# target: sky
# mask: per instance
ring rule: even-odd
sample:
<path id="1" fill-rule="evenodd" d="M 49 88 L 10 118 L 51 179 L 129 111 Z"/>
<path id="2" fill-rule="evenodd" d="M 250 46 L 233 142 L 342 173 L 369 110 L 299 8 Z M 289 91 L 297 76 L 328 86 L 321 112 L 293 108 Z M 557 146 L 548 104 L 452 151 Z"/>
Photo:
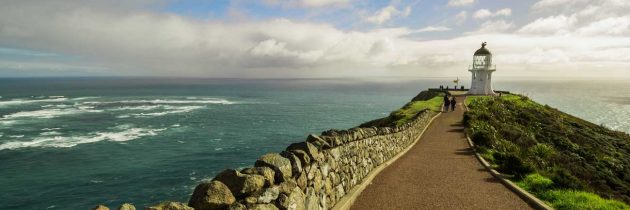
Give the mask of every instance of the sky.
<path id="1" fill-rule="evenodd" d="M 473 54 L 484 40 L 493 54 L 497 70 L 494 77 L 537 78 L 630 78 L 630 0 L 376 0 L 370 1 L 348 0 L 75 0 L 3 0 L 0 9 L 0 77 L 138 76 L 233 78 L 352 78 L 375 77 L 467 77 Z"/>

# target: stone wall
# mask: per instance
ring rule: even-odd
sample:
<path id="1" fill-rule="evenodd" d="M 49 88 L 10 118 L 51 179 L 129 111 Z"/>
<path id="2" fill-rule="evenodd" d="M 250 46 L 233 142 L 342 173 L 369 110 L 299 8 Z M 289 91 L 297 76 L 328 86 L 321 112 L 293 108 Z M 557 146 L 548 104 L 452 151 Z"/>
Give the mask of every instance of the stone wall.
<path id="1" fill-rule="evenodd" d="M 390 127 L 354 128 L 347 130 L 328 130 L 319 135 L 309 135 L 306 141 L 292 144 L 280 153 L 269 153 L 262 156 L 256 161 L 253 167 L 240 170 L 227 169 L 218 174 L 211 182 L 198 184 L 187 205 L 197 210 L 226 209 L 330 209 L 349 191 L 363 180 L 373 169 L 382 164 L 410 146 L 428 124 L 435 113 L 430 111 L 424 111 L 415 116 L 412 121 L 402 126 Z"/>

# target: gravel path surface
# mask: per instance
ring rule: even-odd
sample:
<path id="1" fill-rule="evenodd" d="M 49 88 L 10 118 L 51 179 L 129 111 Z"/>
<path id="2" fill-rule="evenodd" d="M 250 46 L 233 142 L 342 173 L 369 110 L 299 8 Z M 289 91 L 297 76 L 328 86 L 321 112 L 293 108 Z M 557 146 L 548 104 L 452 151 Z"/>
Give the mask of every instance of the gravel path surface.
<path id="1" fill-rule="evenodd" d="M 465 98 L 457 97 L 458 105 L 454 112 L 446 112 L 434 120 L 416 145 L 412 147 L 410 151 L 386 168 L 375 177 L 372 182 L 358 197 L 351 208 L 355 210 L 378 209 L 494 209 L 498 210 L 509 209 L 532 209 L 529 205 L 504 186 L 483 167 L 474 156 L 466 141 L 461 122 L 463 115 L 462 104 Z"/>

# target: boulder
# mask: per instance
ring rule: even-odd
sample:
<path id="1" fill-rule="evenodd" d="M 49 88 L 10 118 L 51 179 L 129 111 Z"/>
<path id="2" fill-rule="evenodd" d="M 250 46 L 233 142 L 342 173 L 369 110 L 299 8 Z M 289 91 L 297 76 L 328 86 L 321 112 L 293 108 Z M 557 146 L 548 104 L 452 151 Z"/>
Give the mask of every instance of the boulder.
<path id="1" fill-rule="evenodd" d="M 257 198 L 257 203 L 270 203 L 278 198 L 280 191 L 280 187 L 278 186 L 274 186 L 272 187 L 266 188 Z"/>
<path id="2" fill-rule="evenodd" d="M 253 210 L 279 210 L 275 205 L 271 204 L 254 204 L 256 205 L 253 205 L 248 209 Z"/>
<path id="3" fill-rule="evenodd" d="M 255 163 L 255 167 L 269 167 L 275 171 L 275 180 L 280 182 L 292 178 L 292 170 L 291 161 L 277 153 L 269 153 L 260 157 Z"/>
<path id="4" fill-rule="evenodd" d="M 219 181 L 212 181 L 209 183 L 202 183 L 197 186 L 194 191 L 189 201 L 188 205 L 195 208 L 197 210 L 206 210 L 223 209 L 227 207 L 236 201 L 236 199 L 233 195 L 230 190 L 226 185 Z"/>
<path id="5" fill-rule="evenodd" d="M 136 210 L 135 206 L 131 204 L 127 203 L 125 203 L 121 205 L 118 209 L 119 210 Z"/>
<path id="6" fill-rule="evenodd" d="M 147 210 L 196 210 L 191 207 L 190 207 L 185 204 L 177 202 L 165 202 L 155 206 L 149 207 L 148 206 Z"/>
<path id="7" fill-rule="evenodd" d="M 300 161 L 303 168 L 310 164 L 311 162 L 311 158 L 305 151 L 301 150 L 291 150 L 290 152 L 294 154 Z"/>
<path id="8" fill-rule="evenodd" d="M 284 151 L 280 153 L 280 155 L 290 160 L 292 168 L 292 173 L 293 177 L 297 177 L 302 170 L 302 162 L 296 155 L 292 153 L 287 151 Z"/>
<path id="9" fill-rule="evenodd" d="M 319 209 L 319 202 L 320 204 L 319 198 L 312 188 L 308 188 L 306 191 L 304 202 L 305 208 L 307 210 L 315 210 Z"/>
<path id="10" fill-rule="evenodd" d="M 306 189 L 308 183 L 308 179 L 306 173 L 301 173 L 299 177 L 296 180 L 296 182 L 299 188 L 304 189 Z"/>
<path id="11" fill-rule="evenodd" d="M 91 209 L 92 210 L 109 210 L 109 208 L 103 205 L 97 205 L 97 206 Z"/>
<path id="12" fill-rule="evenodd" d="M 309 155 L 312 160 L 319 160 L 319 151 L 317 147 L 311 143 L 309 142 L 297 142 L 299 143 L 294 143 L 288 146 L 286 150 L 288 151 L 297 150 L 301 150 L 305 152 Z"/>
<path id="13" fill-rule="evenodd" d="M 245 205 L 244 205 L 240 203 L 236 202 L 234 203 L 228 207 L 228 210 L 245 210 L 247 209 Z"/>
<path id="14" fill-rule="evenodd" d="M 280 209 L 287 210 L 303 210 L 305 209 L 304 204 L 305 197 L 301 189 L 300 189 L 296 187 L 292 189 L 289 193 L 285 194 L 285 193 L 281 194 L 278 199 L 278 205 Z"/>
<path id="15" fill-rule="evenodd" d="M 326 149 L 331 148 L 330 144 L 323 139 L 317 135 L 313 134 L 310 134 L 307 138 L 307 140 L 306 141 L 311 143 L 319 149 L 322 150 Z"/>
<path id="16" fill-rule="evenodd" d="M 294 188 L 298 187 L 297 183 L 296 181 L 291 179 L 292 180 L 288 180 L 279 184 L 281 194 L 282 193 L 289 194 Z"/>
<path id="17" fill-rule="evenodd" d="M 219 181 L 225 184 L 230 190 L 234 196 L 238 198 L 243 197 L 253 192 L 258 191 L 264 187 L 265 183 L 265 179 L 263 176 L 254 174 L 243 174 L 233 169 L 226 169 L 218 174 L 212 181 Z"/>
<path id="18" fill-rule="evenodd" d="M 275 171 L 272 169 L 268 167 L 255 167 L 253 168 L 246 168 L 242 170 L 241 169 L 241 173 L 248 174 L 255 174 L 260 175 L 264 177 L 266 181 L 265 186 L 267 187 L 273 185 L 275 182 Z"/>

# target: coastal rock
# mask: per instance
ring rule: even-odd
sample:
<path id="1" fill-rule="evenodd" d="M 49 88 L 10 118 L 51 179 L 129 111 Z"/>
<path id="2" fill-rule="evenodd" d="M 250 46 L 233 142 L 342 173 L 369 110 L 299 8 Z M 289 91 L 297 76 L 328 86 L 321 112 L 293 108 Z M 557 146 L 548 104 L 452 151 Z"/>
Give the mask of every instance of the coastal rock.
<path id="1" fill-rule="evenodd" d="M 284 151 L 280 153 L 280 155 L 290 160 L 292 168 L 292 175 L 293 177 L 297 177 L 302 170 L 302 162 L 296 155 L 292 153 L 287 151 Z"/>
<path id="2" fill-rule="evenodd" d="M 319 209 L 319 199 L 317 195 L 312 188 L 308 188 L 306 191 L 305 198 L 305 204 L 304 202 L 305 208 L 307 210 L 314 210 Z"/>
<path id="3" fill-rule="evenodd" d="M 283 181 L 292 177 L 292 170 L 291 161 L 277 153 L 269 153 L 260 157 L 255 163 L 255 167 L 268 167 L 272 168 L 275 172 L 275 179 L 278 181 Z"/>
<path id="4" fill-rule="evenodd" d="M 280 191 L 280 187 L 278 186 L 274 186 L 264 190 L 261 195 L 257 197 L 257 203 L 269 203 L 272 201 L 277 199 L 279 195 Z"/>
<path id="5" fill-rule="evenodd" d="M 319 149 L 322 150 L 327 149 L 331 147 L 330 144 L 320 137 L 314 134 L 310 134 L 307 138 L 307 142 L 311 143 Z"/>
<path id="6" fill-rule="evenodd" d="M 237 203 L 234 203 L 228 207 L 228 210 L 245 210 L 247 209 L 246 206 L 240 203 L 236 202 Z"/>
<path id="7" fill-rule="evenodd" d="M 305 152 L 309 155 L 312 160 L 319 160 L 319 151 L 316 146 L 309 142 L 297 142 L 299 143 L 294 143 L 287 147 L 287 151 L 297 150 L 301 150 Z"/>
<path id="8" fill-rule="evenodd" d="M 275 172 L 273 169 L 266 167 L 256 167 L 252 168 L 248 168 L 241 170 L 241 173 L 248 174 L 255 174 L 260 175 L 264 177 L 266 181 L 265 186 L 270 186 L 274 184 L 275 182 Z"/>
<path id="9" fill-rule="evenodd" d="M 118 209 L 119 210 L 136 210 L 135 206 L 131 204 L 127 203 L 125 203 L 121 205 Z"/>
<path id="10" fill-rule="evenodd" d="M 303 193 L 298 187 L 292 189 L 289 193 L 286 194 L 282 193 L 278 199 L 278 204 L 281 209 L 286 210 L 305 210 L 304 203 L 305 198 Z"/>
<path id="11" fill-rule="evenodd" d="M 296 180 L 296 182 L 299 188 L 304 189 L 306 189 L 308 182 L 307 176 L 306 173 L 301 173 L 299 177 Z"/>
<path id="12" fill-rule="evenodd" d="M 279 210 L 275 205 L 271 204 L 254 204 L 256 205 L 253 205 L 248 209 L 253 210 Z"/>
<path id="13" fill-rule="evenodd" d="M 230 190 L 235 197 L 242 197 L 248 194 L 262 189 L 265 183 L 265 179 L 263 176 L 254 174 L 243 174 L 233 169 L 226 169 L 217 175 L 212 181 L 219 181 L 225 184 Z"/>
<path id="14" fill-rule="evenodd" d="M 91 209 L 92 210 L 109 210 L 109 208 L 103 205 L 97 205 L 97 206 Z"/>
<path id="15" fill-rule="evenodd" d="M 179 202 L 166 202 L 156 205 L 157 206 L 148 207 L 147 210 L 196 210 L 184 204 Z"/>
<path id="16" fill-rule="evenodd" d="M 287 180 L 287 181 L 280 183 L 279 188 L 280 186 L 280 192 L 282 193 L 289 194 L 293 189 L 298 187 L 297 182 L 294 180 Z"/>
<path id="17" fill-rule="evenodd" d="M 219 181 L 211 181 L 213 182 L 199 184 L 195 189 L 189 201 L 188 205 L 195 208 L 197 210 L 205 210 L 222 209 L 227 207 L 236 201 L 236 199 L 233 195 L 230 190 L 226 185 Z"/>
<path id="18" fill-rule="evenodd" d="M 311 163 L 311 158 L 305 151 L 301 150 L 291 150 L 291 154 L 292 152 L 301 162 L 301 164 L 303 168 L 307 166 Z"/>

